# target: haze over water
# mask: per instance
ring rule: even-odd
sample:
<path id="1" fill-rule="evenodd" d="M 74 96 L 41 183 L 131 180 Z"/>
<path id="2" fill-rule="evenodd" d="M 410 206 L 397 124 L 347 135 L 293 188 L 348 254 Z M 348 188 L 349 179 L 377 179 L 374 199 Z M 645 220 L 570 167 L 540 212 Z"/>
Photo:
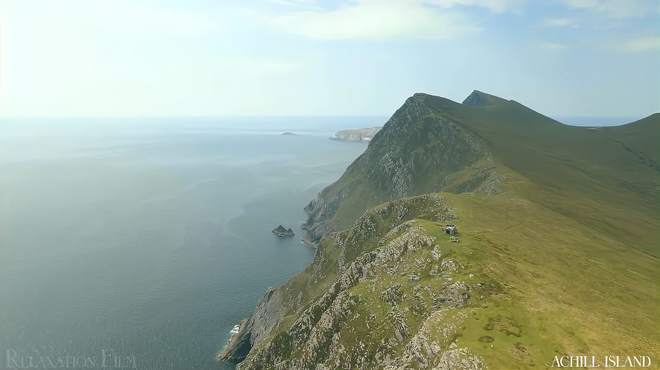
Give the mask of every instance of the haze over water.
<path id="1" fill-rule="evenodd" d="M 300 118 L 271 120 L 132 120 L 104 121 L 2 122 L 0 141 L 0 368 L 7 366 L 8 351 L 17 356 L 75 356 L 100 360 L 101 351 L 135 359 L 138 369 L 190 369 L 230 367 L 214 363 L 213 355 L 224 343 L 233 324 L 248 316 L 266 289 L 284 281 L 307 265 L 315 252 L 300 243 L 303 207 L 324 186 L 338 178 L 349 163 L 365 149 L 366 145 L 327 140 L 336 129 L 380 125 L 385 120 Z M 297 231 L 294 239 L 279 240 L 269 232 L 280 223 Z M 282 131 L 299 132 L 300 136 L 281 136 Z"/>

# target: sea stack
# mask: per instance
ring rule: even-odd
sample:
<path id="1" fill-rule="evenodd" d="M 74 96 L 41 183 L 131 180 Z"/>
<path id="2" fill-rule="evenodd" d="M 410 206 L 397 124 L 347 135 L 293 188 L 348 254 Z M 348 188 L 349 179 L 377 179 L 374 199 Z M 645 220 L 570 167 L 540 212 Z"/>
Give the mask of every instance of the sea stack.
<path id="1" fill-rule="evenodd" d="M 291 228 L 288 228 L 288 229 L 281 225 L 279 225 L 279 226 L 272 230 L 272 233 L 281 238 L 292 237 L 295 235 L 295 234 Z"/>

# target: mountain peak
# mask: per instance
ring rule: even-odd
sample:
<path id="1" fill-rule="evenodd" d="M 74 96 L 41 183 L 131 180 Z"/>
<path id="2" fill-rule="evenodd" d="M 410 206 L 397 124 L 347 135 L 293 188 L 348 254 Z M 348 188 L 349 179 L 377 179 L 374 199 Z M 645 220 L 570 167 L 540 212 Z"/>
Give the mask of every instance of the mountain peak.
<path id="1" fill-rule="evenodd" d="M 413 94 L 410 98 L 410 99 L 422 102 L 428 101 L 443 102 L 450 104 L 459 104 L 449 99 L 439 96 L 426 93 L 418 92 Z"/>
<path id="2" fill-rule="evenodd" d="M 418 92 L 409 97 L 404 104 L 404 107 L 411 105 L 418 105 L 420 104 L 432 109 L 439 110 L 455 109 L 460 107 L 461 104 L 449 99 L 439 96 L 423 93 Z"/>
<path id="3" fill-rule="evenodd" d="M 486 93 L 482 92 L 478 90 L 474 90 L 462 103 L 464 105 L 476 107 L 481 107 L 495 104 L 508 102 L 508 100 Z"/>

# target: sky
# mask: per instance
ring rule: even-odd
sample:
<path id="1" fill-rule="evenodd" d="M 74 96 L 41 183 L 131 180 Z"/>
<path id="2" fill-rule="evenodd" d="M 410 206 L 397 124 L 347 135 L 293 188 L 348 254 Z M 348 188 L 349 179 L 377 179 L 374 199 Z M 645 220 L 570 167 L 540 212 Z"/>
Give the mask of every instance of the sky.
<path id="1" fill-rule="evenodd" d="M 475 89 L 517 101 L 551 116 L 640 117 L 660 111 L 660 0 L 363 0 L 341 1 L 294 0 L 235 1 L 203 0 L 0 0 L 0 117 L 293 116 L 390 115 L 414 92 L 424 92 L 460 101 Z"/>

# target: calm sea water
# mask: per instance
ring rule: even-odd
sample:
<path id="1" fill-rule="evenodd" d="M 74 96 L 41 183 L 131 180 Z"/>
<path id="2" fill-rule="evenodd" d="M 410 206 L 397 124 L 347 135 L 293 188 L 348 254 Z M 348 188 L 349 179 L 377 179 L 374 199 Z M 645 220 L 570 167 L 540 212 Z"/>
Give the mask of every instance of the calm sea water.
<path id="1" fill-rule="evenodd" d="M 40 369 L 46 360 L 60 361 L 61 368 L 102 368 L 175 369 L 219 369 L 231 367 L 214 362 L 213 357 L 227 339 L 229 330 L 237 321 L 248 316 L 267 288 L 282 282 L 309 264 L 314 252 L 300 243 L 300 225 L 305 218 L 302 208 L 321 188 L 338 178 L 349 163 L 365 149 L 363 144 L 335 142 L 326 138 L 336 129 L 381 124 L 383 120 L 298 118 L 271 120 L 144 120 L 0 122 L 0 368 L 21 365 Z M 269 231 L 279 224 L 294 227 L 297 237 L 279 241 Z M 300 136 L 281 136 L 284 130 L 298 132 Z"/>

